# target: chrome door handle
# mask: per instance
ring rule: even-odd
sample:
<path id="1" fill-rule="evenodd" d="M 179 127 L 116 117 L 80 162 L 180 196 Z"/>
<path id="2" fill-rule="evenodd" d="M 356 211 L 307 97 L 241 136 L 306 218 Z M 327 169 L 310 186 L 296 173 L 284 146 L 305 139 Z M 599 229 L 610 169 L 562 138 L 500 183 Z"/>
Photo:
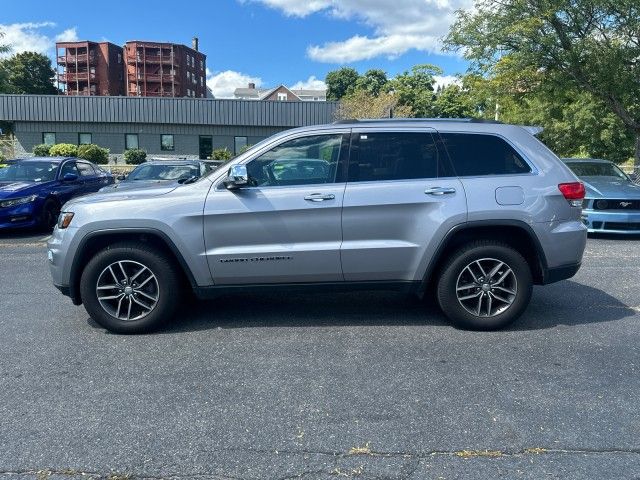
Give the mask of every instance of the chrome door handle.
<path id="1" fill-rule="evenodd" d="M 424 193 L 430 195 L 435 195 L 439 196 L 447 194 L 454 194 L 456 191 L 456 189 L 452 187 L 432 187 L 427 189 L 426 189 Z"/>
<path id="2" fill-rule="evenodd" d="M 315 202 L 321 202 L 327 200 L 331 200 L 335 199 L 335 195 L 333 194 L 327 194 L 313 193 L 315 194 L 311 194 L 304 197 L 305 200 Z"/>

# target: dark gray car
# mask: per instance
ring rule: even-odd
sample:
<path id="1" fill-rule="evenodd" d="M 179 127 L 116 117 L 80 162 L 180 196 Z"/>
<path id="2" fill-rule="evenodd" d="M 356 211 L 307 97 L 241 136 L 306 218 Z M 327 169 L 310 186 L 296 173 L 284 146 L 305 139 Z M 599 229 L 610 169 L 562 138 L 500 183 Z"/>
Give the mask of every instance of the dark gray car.
<path id="1" fill-rule="evenodd" d="M 119 182 L 99 190 L 103 192 L 116 190 L 121 191 L 132 189 L 143 188 L 160 184 L 182 183 L 186 181 L 193 181 L 209 173 L 220 165 L 209 162 L 193 160 L 149 160 L 137 166 L 126 176 L 118 177 Z"/>
<path id="2" fill-rule="evenodd" d="M 261 142 L 220 169 L 190 184 L 163 184 L 153 188 L 98 194 L 66 204 L 47 248 L 54 284 L 76 304 L 83 303 L 94 320 L 114 332 L 148 331 L 173 317 L 185 287 L 204 299 L 225 293 L 269 289 L 307 289 L 312 291 L 367 289 L 395 289 L 422 295 L 433 290 L 443 311 L 458 327 L 480 329 L 502 328 L 520 316 L 529 302 L 533 285 L 550 283 L 574 276 L 580 266 L 586 241 L 586 228 L 580 219 L 584 187 L 568 167 L 526 129 L 517 126 L 469 121 L 417 120 L 349 121 L 286 131 Z"/>

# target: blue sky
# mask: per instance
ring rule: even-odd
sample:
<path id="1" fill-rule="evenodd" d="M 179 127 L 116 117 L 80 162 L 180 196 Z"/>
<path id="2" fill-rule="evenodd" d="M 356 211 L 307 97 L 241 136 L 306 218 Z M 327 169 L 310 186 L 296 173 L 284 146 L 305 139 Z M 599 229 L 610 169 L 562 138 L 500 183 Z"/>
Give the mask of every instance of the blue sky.
<path id="1" fill-rule="evenodd" d="M 457 8 L 470 8 L 472 0 L 219 0 L 182 2 L 159 0 L 147 3 L 145 7 L 125 1 L 64 4 L 46 1 L 22 0 L 4 5 L 0 28 L 7 34 L 3 42 L 13 44 L 15 51 L 34 50 L 53 56 L 53 45 L 57 39 L 107 40 L 120 45 L 132 39 L 162 41 L 189 44 L 194 34 L 200 38 L 200 50 L 206 54 L 209 73 L 208 84 L 218 96 L 229 96 L 235 87 L 244 86 L 249 80 L 268 88 L 280 84 L 299 87 L 320 87 L 327 72 L 345 65 L 354 67 L 362 73 L 370 68 L 382 68 L 392 76 L 420 63 L 432 63 L 441 67 L 448 76 L 466 71 L 466 63 L 458 56 L 441 53 L 439 40 L 446 32 Z"/>

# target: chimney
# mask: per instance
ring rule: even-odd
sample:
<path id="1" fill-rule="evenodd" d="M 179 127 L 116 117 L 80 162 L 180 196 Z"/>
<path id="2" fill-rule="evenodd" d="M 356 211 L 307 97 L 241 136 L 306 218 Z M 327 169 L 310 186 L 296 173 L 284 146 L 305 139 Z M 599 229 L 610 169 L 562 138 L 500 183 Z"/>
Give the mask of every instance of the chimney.
<path id="1" fill-rule="evenodd" d="M 199 41 L 198 37 L 195 37 L 195 35 L 192 39 L 192 46 L 193 50 L 198 51 L 199 49 Z"/>
<path id="2" fill-rule="evenodd" d="M 249 89 L 254 89 L 254 91 L 256 87 L 255 83 L 249 83 L 248 86 Z"/>

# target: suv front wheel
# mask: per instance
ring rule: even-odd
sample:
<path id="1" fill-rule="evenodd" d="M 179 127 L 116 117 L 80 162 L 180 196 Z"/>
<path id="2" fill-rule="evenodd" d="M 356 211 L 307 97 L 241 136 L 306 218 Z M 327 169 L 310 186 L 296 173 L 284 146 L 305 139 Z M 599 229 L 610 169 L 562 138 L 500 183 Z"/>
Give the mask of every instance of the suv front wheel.
<path id="1" fill-rule="evenodd" d="M 172 317 L 176 309 L 180 294 L 180 285 L 179 278 L 171 261 L 159 251 L 144 243 L 119 243 L 108 247 L 100 252 L 91 259 L 82 273 L 80 290 L 82 301 L 91 318 L 106 329 L 118 333 L 140 333 L 155 329 Z"/>
<path id="2" fill-rule="evenodd" d="M 533 281 L 530 268 L 527 262 L 519 252 L 506 244 L 492 241 L 477 241 L 463 247 L 453 254 L 450 261 L 443 268 L 437 287 L 437 296 L 440 307 L 454 325 L 461 328 L 479 330 L 493 330 L 505 327 L 513 322 L 523 313 L 531 298 Z"/>

